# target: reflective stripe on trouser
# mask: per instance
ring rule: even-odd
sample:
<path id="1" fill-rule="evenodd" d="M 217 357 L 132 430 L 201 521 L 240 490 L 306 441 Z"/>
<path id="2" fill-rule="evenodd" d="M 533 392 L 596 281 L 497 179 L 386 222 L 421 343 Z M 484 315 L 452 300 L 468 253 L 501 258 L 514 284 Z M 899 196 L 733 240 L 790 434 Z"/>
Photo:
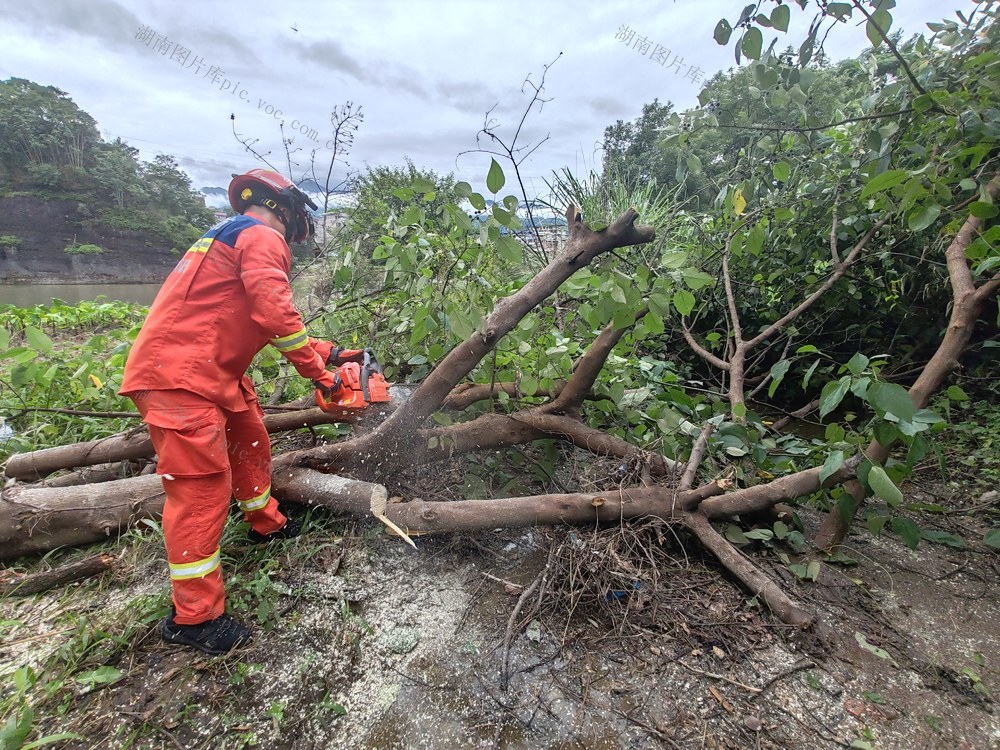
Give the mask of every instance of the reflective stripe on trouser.
<path id="1" fill-rule="evenodd" d="M 184 580 L 196 578 L 201 578 L 215 571 L 221 565 L 221 550 L 217 549 L 212 555 L 206 558 L 192 562 L 178 564 L 168 563 L 171 580 Z"/>
<path id="2" fill-rule="evenodd" d="M 194 394 L 183 391 L 151 391 L 137 396 L 134 400 L 148 426 L 151 439 L 158 456 L 157 472 L 161 474 L 166 497 L 162 519 L 168 562 L 172 570 L 186 571 L 190 576 L 171 578 L 177 624 L 195 624 L 218 617 L 225 609 L 225 599 L 221 566 L 207 564 L 218 552 L 231 497 L 255 497 L 270 484 L 270 449 L 259 406 L 253 400 L 245 412 L 229 412 Z M 270 533 L 284 525 L 285 519 L 277 510 L 276 502 L 269 497 L 267 507 L 246 516 L 259 533 Z"/>

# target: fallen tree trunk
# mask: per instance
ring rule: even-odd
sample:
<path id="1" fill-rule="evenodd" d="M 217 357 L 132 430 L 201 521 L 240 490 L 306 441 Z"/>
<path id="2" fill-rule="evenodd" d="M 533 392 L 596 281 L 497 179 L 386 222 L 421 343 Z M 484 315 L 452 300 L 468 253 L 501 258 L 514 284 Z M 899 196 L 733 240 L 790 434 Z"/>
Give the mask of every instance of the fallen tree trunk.
<path id="1" fill-rule="evenodd" d="M 0 560 L 10 560 L 25 555 L 43 553 L 59 547 L 83 545 L 115 537 L 142 519 L 159 520 L 162 514 L 164 496 L 161 478 L 156 474 L 125 479 L 63 488 L 25 485 L 16 485 L 0 492 Z M 379 486 L 323 474 L 325 491 L 329 493 L 328 506 L 345 503 L 359 514 L 367 512 L 373 490 Z M 286 472 L 274 475 L 276 494 L 296 492 Z M 301 479 L 305 492 L 314 478 L 308 475 Z"/>
<path id="2" fill-rule="evenodd" d="M 112 568 L 116 559 L 112 554 L 102 553 L 78 561 L 40 572 L 0 576 L 0 596 L 26 596 L 42 592 L 79 580 L 99 575 Z"/>
<path id="3" fill-rule="evenodd" d="M 63 488 L 35 487 L 16 485 L 0 493 L 0 559 L 12 559 L 23 555 L 42 553 L 58 547 L 84 545 L 116 536 L 141 518 L 160 518 L 164 497 L 160 476 L 150 475 L 121 480 Z"/>
<path id="4" fill-rule="evenodd" d="M 58 470 L 132 460 L 153 458 L 155 452 L 145 428 L 137 428 L 126 432 L 91 441 L 43 449 L 11 456 L 5 466 L 5 476 L 24 481 L 36 481 Z M 323 424 L 340 423 L 353 423 L 364 420 L 367 425 L 378 424 L 392 409 L 381 406 L 376 409 L 366 409 L 362 415 L 358 410 L 341 409 L 329 414 L 316 407 L 265 414 L 264 423 L 270 434 Z M 406 401 L 410 389 L 393 387 L 391 391 L 395 403 Z"/>
<path id="5" fill-rule="evenodd" d="M 667 486 L 631 487 L 606 492 L 558 494 L 479 500 L 440 502 L 418 500 L 388 504 L 384 515 L 411 536 L 452 532 L 466 532 L 560 524 L 602 526 L 618 524 L 626 520 L 651 516 L 679 523 L 690 530 L 717 558 L 722 565 L 741 581 L 784 622 L 801 627 L 811 625 L 813 617 L 784 594 L 779 587 L 714 529 L 701 509 L 711 502 L 727 503 L 732 513 L 745 512 L 758 508 L 762 493 L 753 491 L 767 486 L 747 488 L 723 496 L 724 485 L 714 482 L 700 488 L 680 492 Z M 356 515 L 368 515 L 371 494 L 362 492 L 356 497 L 340 500 L 330 500 L 345 480 L 308 469 L 289 469 L 275 485 L 289 500 L 324 506 L 340 512 Z M 786 494 L 794 488 L 808 494 L 820 488 L 819 473 L 817 469 L 789 475 L 783 487 Z M 852 468 L 843 468 L 839 477 L 831 477 L 831 482 L 851 475 Z"/>
<path id="6" fill-rule="evenodd" d="M 44 481 L 44 486 L 51 487 L 65 487 L 116 480 L 139 474 L 143 468 L 139 461 L 133 462 L 124 461 L 115 463 L 101 464 L 76 470 Z"/>

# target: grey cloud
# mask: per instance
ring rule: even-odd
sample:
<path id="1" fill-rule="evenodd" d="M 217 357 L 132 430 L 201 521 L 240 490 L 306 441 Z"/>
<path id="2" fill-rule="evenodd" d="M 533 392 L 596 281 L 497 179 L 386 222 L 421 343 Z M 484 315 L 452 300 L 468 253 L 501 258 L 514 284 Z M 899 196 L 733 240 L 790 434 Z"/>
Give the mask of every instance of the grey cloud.
<path id="1" fill-rule="evenodd" d="M 72 0 L 48 0 L 44 2 L 18 2 L 9 4 L 4 13 L 8 19 L 26 24 L 35 32 L 41 32 L 48 36 L 60 37 L 67 31 L 109 42 L 117 46 L 132 42 L 135 34 L 142 24 L 137 16 L 111 0 L 93 0 L 85 4 Z"/>
<path id="2" fill-rule="evenodd" d="M 596 114 L 608 117 L 620 117 L 621 113 L 630 109 L 629 105 L 615 98 L 608 96 L 598 96 L 585 98 L 582 102 L 591 109 Z"/>
<path id="3" fill-rule="evenodd" d="M 477 82 L 445 80 L 436 83 L 434 89 L 439 101 L 446 103 L 457 110 L 482 114 L 497 102 L 497 94 L 488 87 Z"/>
<path id="4" fill-rule="evenodd" d="M 207 64 L 216 64 L 210 57 L 214 53 L 218 55 L 220 65 L 227 52 L 239 56 L 241 64 L 252 64 L 257 62 L 256 56 L 248 45 L 224 29 L 204 30 L 197 25 L 186 26 L 172 37 L 165 33 L 170 27 L 158 23 L 157 19 L 150 17 L 141 18 L 112 0 L 89 0 L 85 4 L 75 0 L 45 0 L 45 2 L 19 2 L 10 4 L 5 10 L 6 19 L 25 24 L 34 32 L 63 41 L 67 32 L 94 39 L 104 47 L 140 49 L 143 45 L 137 40 L 137 35 L 144 26 L 169 39 L 171 46 L 178 43 L 191 48 L 192 53 L 204 56 Z"/>
<path id="5" fill-rule="evenodd" d="M 437 104 L 444 104 L 460 111 L 482 113 L 496 102 L 496 95 L 486 86 L 474 81 L 441 80 L 424 85 L 420 81 L 427 76 L 408 66 L 388 63 L 380 60 L 367 64 L 349 54 L 342 44 L 331 38 L 298 45 L 294 49 L 304 60 L 318 64 L 329 70 L 341 73 L 361 83 L 396 91 L 406 92 L 423 100 Z"/>
<path id="6" fill-rule="evenodd" d="M 316 63 L 327 69 L 343 73 L 362 83 L 374 83 L 373 77 L 369 71 L 347 53 L 337 41 L 330 39 L 325 39 L 320 41 L 296 45 L 292 49 L 301 57 L 307 61 Z"/>

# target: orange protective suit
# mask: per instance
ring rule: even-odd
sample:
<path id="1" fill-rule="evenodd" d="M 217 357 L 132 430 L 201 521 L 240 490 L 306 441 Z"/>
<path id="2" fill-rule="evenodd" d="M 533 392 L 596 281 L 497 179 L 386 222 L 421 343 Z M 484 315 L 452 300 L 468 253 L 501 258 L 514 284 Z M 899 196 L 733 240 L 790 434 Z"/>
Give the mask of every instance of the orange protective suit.
<path id="1" fill-rule="evenodd" d="M 129 396 L 142 414 L 158 456 L 157 472 L 162 476 L 166 497 L 162 521 L 178 624 L 195 624 L 216 618 L 225 610 L 219 544 L 232 493 L 253 529 L 264 535 L 280 529 L 286 522 L 270 492 L 270 445 L 253 385 L 245 372 L 255 354 L 270 342 L 307 378 L 331 385 L 334 377 L 324 368 L 331 344 L 310 339 L 294 306 L 288 276 L 292 260 L 283 236 L 253 216 L 241 215 L 217 225 L 191 247 L 165 281 L 129 354 L 120 393 Z"/>

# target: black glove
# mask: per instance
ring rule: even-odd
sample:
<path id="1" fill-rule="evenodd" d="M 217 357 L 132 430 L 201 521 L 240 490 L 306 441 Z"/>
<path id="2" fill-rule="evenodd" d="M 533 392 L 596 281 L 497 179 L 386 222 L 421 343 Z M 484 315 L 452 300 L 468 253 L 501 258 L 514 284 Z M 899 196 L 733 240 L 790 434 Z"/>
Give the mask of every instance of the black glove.
<path id="1" fill-rule="evenodd" d="M 346 349 L 335 345 L 331 350 L 329 357 L 327 359 L 327 365 L 334 366 L 339 366 L 349 362 L 354 362 L 362 365 L 364 358 L 365 350 L 361 349 Z"/>

